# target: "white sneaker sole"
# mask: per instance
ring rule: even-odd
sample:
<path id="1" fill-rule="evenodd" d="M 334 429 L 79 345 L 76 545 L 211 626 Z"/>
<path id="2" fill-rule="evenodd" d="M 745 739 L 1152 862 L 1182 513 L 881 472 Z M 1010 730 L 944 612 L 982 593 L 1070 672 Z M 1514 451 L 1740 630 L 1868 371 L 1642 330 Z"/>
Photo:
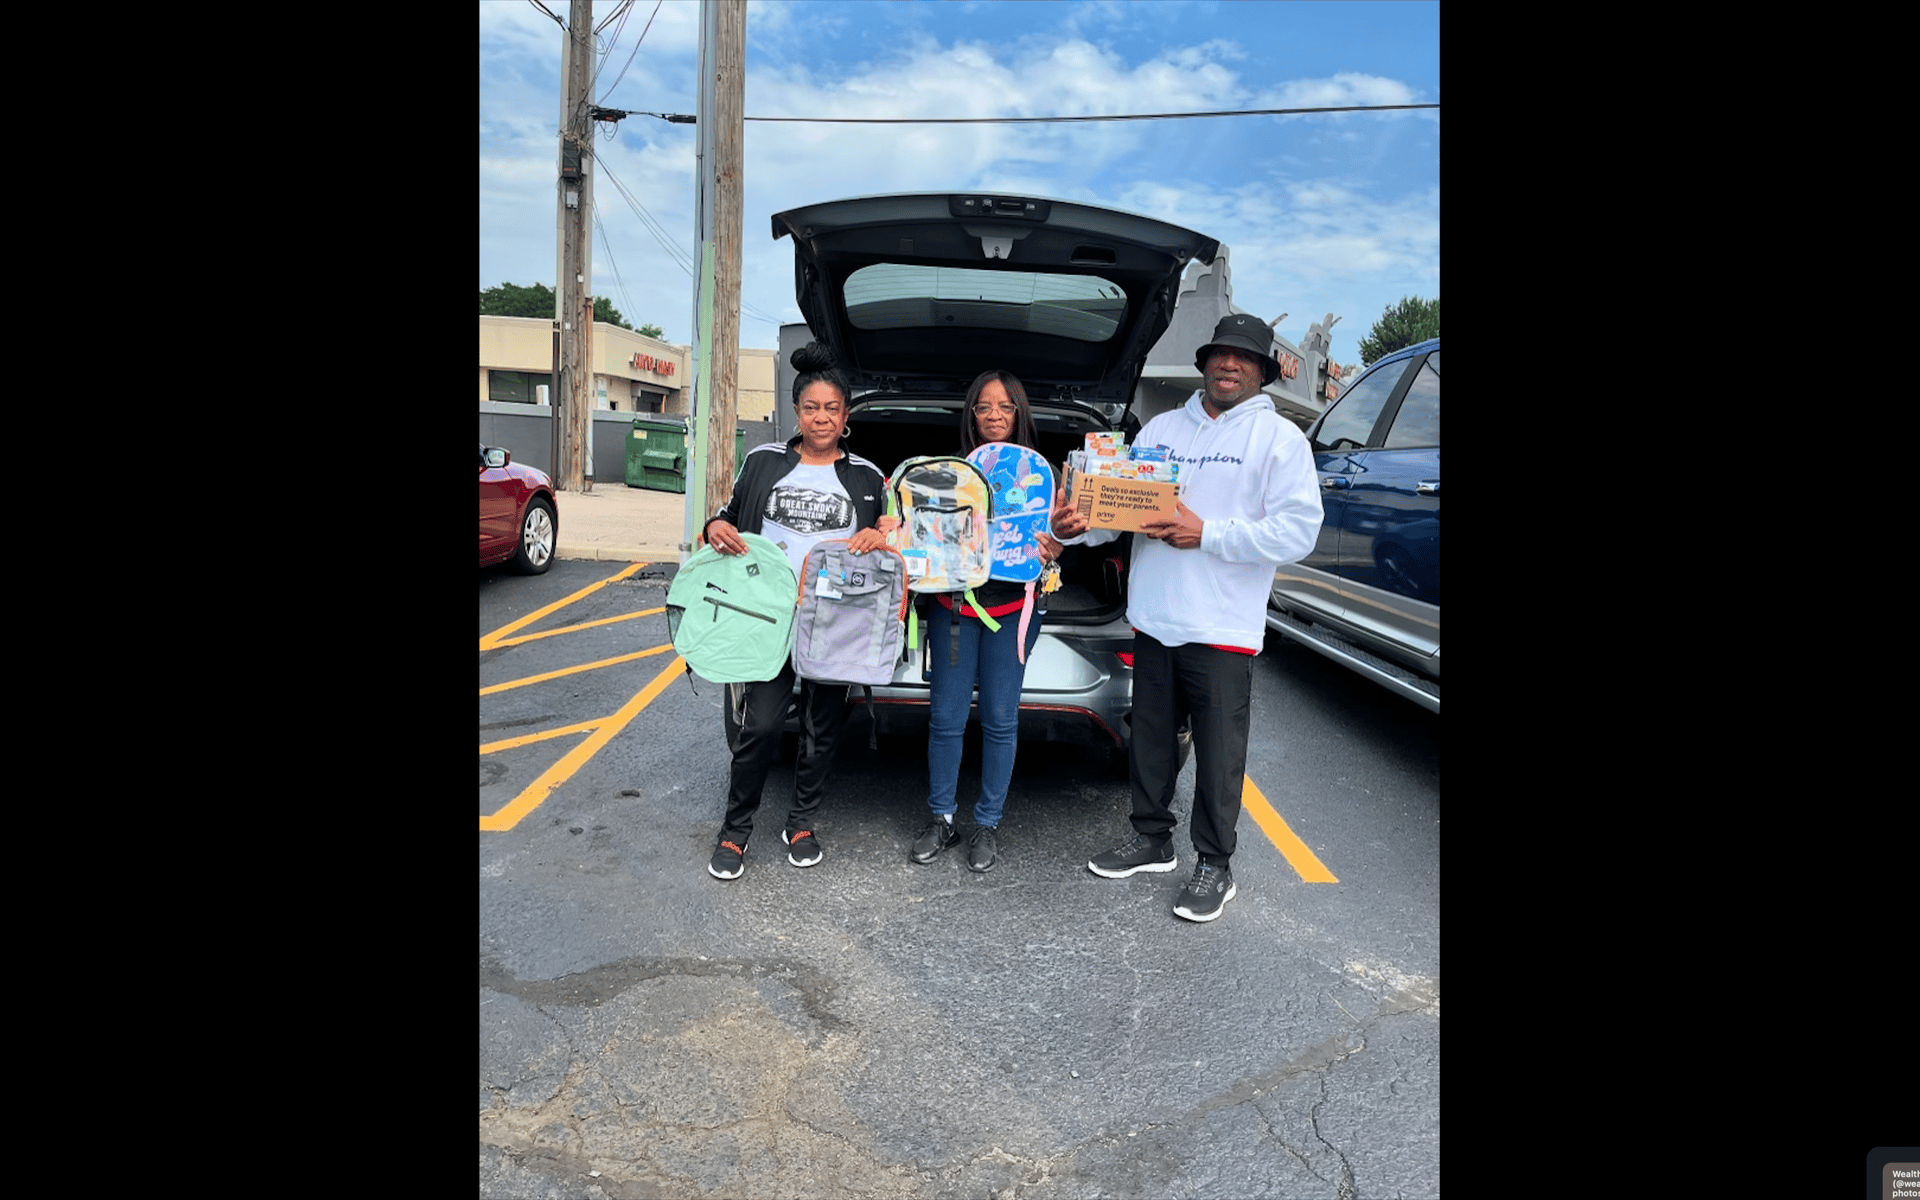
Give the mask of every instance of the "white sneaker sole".
<path id="1" fill-rule="evenodd" d="M 1205 914 L 1196 913 L 1180 905 L 1176 905 L 1173 910 L 1175 915 L 1190 921 L 1204 923 L 1218 918 L 1224 911 L 1227 902 L 1232 900 L 1237 893 L 1237 884 L 1230 884 L 1218 907 Z"/>
<path id="2" fill-rule="evenodd" d="M 1107 878 L 1125 878 L 1139 872 L 1159 873 L 1172 872 L 1178 867 L 1177 857 L 1163 862 L 1150 862 L 1119 870 L 1102 869 L 1089 860 L 1088 868 L 1092 873 Z"/>

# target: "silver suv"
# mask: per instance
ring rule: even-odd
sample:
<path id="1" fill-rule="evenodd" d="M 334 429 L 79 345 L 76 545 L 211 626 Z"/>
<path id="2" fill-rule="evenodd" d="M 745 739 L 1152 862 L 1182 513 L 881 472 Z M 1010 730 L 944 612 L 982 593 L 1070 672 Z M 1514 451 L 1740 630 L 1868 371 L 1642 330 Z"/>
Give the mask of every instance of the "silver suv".
<path id="1" fill-rule="evenodd" d="M 957 453 L 965 389 L 983 370 L 1000 367 L 1020 377 L 1028 393 L 1042 452 L 1057 468 L 1089 431 L 1140 428 L 1129 409 L 1148 351 L 1168 328 L 1185 265 L 1216 260 L 1220 243 L 1196 232 L 1130 213 L 1038 197 L 942 193 L 867 197 L 808 206 L 773 216 L 773 234 L 795 240 L 796 296 L 812 337 L 829 344 L 853 380 L 848 444 L 888 473 L 909 456 Z M 1062 560 L 1063 587 L 1050 597 L 1041 634 L 1026 669 L 1020 712 L 1020 737 L 1100 747 L 1124 771 L 1132 705 L 1132 632 L 1124 616 L 1131 534 L 1101 547 L 1070 547 Z M 873 688 L 877 731 L 923 733 L 929 718 L 924 651 L 899 667 L 890 686 Z"/>

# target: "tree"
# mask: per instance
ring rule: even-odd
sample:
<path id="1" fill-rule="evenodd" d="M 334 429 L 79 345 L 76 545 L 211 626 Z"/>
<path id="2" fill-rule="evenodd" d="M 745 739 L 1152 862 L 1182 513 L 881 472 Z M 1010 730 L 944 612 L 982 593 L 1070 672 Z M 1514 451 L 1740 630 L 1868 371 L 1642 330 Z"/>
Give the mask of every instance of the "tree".
<path id="1" fill-rule="evenodd" d="M 495 287 L 480 291 L 480 315 L 553 319 L 556 302 L 553 288 L 539 283 L 526 287 L 504 283 Z M 594 321 L 629 329 L 633 328 L 605 296 L 595 298 Z M 636 332 L 658 328 L 650 326 Z M 648 335 L 659 337 L 658 331 Z"/>
<path id="2" fill-rule="evenodd" d="M 1367 336 L 1360 341 L 1359 349 L 1363 364 L 1369 365 L 1383 357 L 1407 346 L 1440 336 L 1440 302 L 1437 297 L 1430 301 L 1413 297 L 1403 297 L 1401 301 L 1388 307 Z"/>
<path id="3" fill-rule="evenodd" d="M 656 339 L 663 339 L 664 333 L 662 328 L 653 324 L 644 324 L 636 331 L 644 336 L 650 337 Z"/>
<path id="4" fill-rule="evenodd" d="M 537 283 L 528 288 L 504 282 L 502 285 L 480 291 L 480 315 L 535 318 L 552 320 L 555 312 L 555 297 L 552 287 Z"/>
<path id="5" fill-rule="evenodd" d="M 594 321 L 611 324 L 623 328 L 632 329 L 632 327 L 612 305 L 606 297 L 596 297 L 594 308 Z"/>

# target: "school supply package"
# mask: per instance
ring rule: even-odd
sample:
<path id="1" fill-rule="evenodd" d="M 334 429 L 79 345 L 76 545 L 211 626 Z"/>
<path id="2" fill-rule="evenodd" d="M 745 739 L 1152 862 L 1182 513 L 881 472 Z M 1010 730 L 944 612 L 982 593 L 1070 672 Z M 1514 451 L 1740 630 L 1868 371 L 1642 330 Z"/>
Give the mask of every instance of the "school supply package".
<path id="1" fill-rule="evenodd" d="M 1088 433 L 1084 448 L 1068 454 L 1068 500 L 1093 528 L 1139 532 L 1147 522 L 1170 520 L 1177 516 L 1179 489 L 1179 464 L 1171 459 L 1168 447 L 1127 446 L 1121 433 Z"/>

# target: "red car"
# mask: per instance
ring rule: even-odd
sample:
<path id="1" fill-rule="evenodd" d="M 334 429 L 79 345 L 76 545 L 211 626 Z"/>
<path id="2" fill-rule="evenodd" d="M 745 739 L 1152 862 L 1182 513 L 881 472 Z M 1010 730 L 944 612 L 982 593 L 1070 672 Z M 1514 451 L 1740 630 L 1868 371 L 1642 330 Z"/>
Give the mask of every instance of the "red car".
<path id="1" fill-rule="evenodd" d="M 553 562 L 557 538 L 557 507 L 550 477 L 538 469 L 512 462 L 510 451 L 480 446 L 479 480 L 480 486 L 479 565 L 483 567 L 511 560 L 514 570 L 524 574 L 543 574 Z"/>

